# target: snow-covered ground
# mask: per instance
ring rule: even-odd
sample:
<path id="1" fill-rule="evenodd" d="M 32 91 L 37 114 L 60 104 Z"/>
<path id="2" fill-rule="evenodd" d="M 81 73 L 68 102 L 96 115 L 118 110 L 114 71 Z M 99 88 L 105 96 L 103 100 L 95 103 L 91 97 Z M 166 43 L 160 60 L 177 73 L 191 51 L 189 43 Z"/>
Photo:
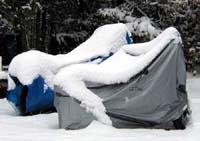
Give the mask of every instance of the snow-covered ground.
<path id="1" fill-rule="evenodd" d="M 132 140 L 141 141 L 199 141 L 200 139 L 200 86 L 200 76 L 196 77 L 196 78 L 189 76 L 187 81 L 187 85 L 188 95 L 190 100 L 192 112 L 192 121 L 188 126 L 186 130 L 170 130 L 170 131 L 155 129 L 118 129 L 102 124 L 99 122 L 95 121 L 88 126 L 88 127 L 84 129 L 78 130 L 67 131 L 63 129 L 58 129 L 58 124 L 57 113 L 47 114 L 43 114 L 32 116 L 23 117 L 17 116 L 12 108 L 5 99 L 0 100 L 0 141 L 8 141 L 12 140 L 16 141 L 24 141 L 28 140 L 29 141 L 33 140 L 35 141 L 42 140 L 53 141 L 55 140 L 60 141 L 64 140 L 71 141 L 71 140 L 75 141 L 79 140 L 84 141 L 89 141 L 91 140 L 100 141 L 134 141 Z"/>

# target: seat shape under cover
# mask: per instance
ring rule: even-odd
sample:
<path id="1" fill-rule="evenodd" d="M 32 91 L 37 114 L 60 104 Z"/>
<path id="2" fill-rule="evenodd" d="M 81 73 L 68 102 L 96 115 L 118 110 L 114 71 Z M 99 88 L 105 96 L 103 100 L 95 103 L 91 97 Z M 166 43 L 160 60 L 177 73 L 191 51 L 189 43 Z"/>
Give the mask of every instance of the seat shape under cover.
<path id="1" fill-rule="evenodd" d="M 173 28 L 168 28 L 155 39 L 149 43 L 129 45 L 122 47 L 118 52 L 101 64 L 99 65 L 84 64 L 67 67 L 58 72 L 54 79 L 56 92 L 55 101 L 55 105 L 58 112 L 60 128 L 71 129 L 79 129 L 85 127 L 95 119 L 103 123 L 112 125 L 119 128 L 134 128 L 138 127 L 159 128 L 163 128 L 168 129 L 175 128 L 174 121 L 185 116 L 189 108 L 188 103 L 187 94 L 185 89 L 186 83 L 186 73 L 183 53 L 181 47 L 182 42 L 179 34 L 177 30 Z M 92 83 L 94 83 L 93 87 L 89 87 L 86 85 Z M 184 125 L 186 122 L 182 121 Z"/>

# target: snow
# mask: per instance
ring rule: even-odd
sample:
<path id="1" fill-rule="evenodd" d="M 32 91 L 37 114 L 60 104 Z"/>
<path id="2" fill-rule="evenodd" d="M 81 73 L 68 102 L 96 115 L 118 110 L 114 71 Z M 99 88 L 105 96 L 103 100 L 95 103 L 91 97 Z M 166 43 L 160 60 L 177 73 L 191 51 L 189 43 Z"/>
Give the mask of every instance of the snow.
<path id="1" fill-rule="evenodd" d="M 7 72 L 3 71 L 0 71 L 0 80 L 4 79 L 5 81 L 7 78 Z"/>
<path id="2" fill-rule="evenodd" d="M 158 35 L 162 31 L 159 29 L 154 27 L 152 21 L 147 17 L 143 17 L 139 18 L 133 17 L 132 16 L 130 11 L 122 10 L 120 8 L 116 7 L 117 8 L 108 8 L 100 9 L 99 12 L 100 13 L 105 16 L 116 17 L 121 21 L 124 21 L 131 32 L 137 36 L 141 37 L 145 36 L 149 36 L 151 40 L 152 39 Z"/>
<path id="3" fill-rule="evenodd" d="M 24 117 L 16 116 L 15 112 L 8 102 L 4 99 L 0 101 L 0 140 L 7 141 L 24 141 L 28 140 L 47 141 L 81 141 L 79 140 L 88 141 L 123 141 L 131 141 L 135 140 L 140 141 L 200 141 L 200 135 L 199 133 L 200 129 L 200 95 L 199 93 L 200 89 L 199 85 L 200 81 L 199 75 L 198 77 L 192 77 L 188 78 L 187 82 L 187 86 L 188 94 L 191 104 L 192 114 L 192 120 L 186 129 L 187 130 L 170 130 L 170 131 L 158 129 L 117 129 L 113 127 L 102 124 L 97 121 L 93 121 L 87 128 L 78 130 L 73 130 L 69 131 L 62 129 L 58 129 L 58 117 L 57 113 L 47 114 L 41 114 L 33 116 L 28 116 Z"/>
<path id="4" fill-rule="evenodd" d="M 30 5 L 24 5 L 26 6 L 21 6 L 22 10 L 23 9 L 33 10 L 32 9 Z"/>
<path id="5" fill-rule="evenodd" d="M 42 4 L 41 6 L 40 2 L 37 2 L 35 3 L 40 10 L 42 10 Z"/>
<path id="6" fill-rule="evenodd" d="M 40 4 L 41 3 L 36 1 L 30 0 L 29 3 L 25 4 L 27 5 L 21 6 L 22 9 L 32 10 L 32 9 L 31 5 L 34 4 L 38 7 L 36 8 L 40 8 L 38 9 L 42 10 L 42 5 Z M 33 4 L 33 2 L 34 2 L 34 3 Z"/>
<path id="7" fill-rule="evenodd" d="M 66 45 L 67 45 L 67 44 L 64 39 L 63 37 L 69 35 L 66 33 L 59 33 L 56 35 L 56 39 L 60 45 L 62 42 Z"/>
<path id="8" fill-rule="evenodd" d="M 127 32 L 130 34 L 126 26 L 127 25 L 121 24 L 123 23 L 120 23 L 116 24 L 111 24 L 102 26 L 96 29 L 91 37 L 83 43 L 69 53 L 67 54 L 57 55 L 55 56 L 47 54 L 42 52 L 36 51 L 31 51 L 25 52 L 16 56 L 11 62 L 9 66 L 9 72 L 12 76 L 16 76 L 22 84 L 27 85 L 31 84 L 35 78 L 36 78 L 40 75 L 44 78 L 47 85 L 53 88 L 53 81 L 52 81 L 55 73 L 61 68 L 65 66 L 68 66 L 72 64 L 83 63 L 87 62 L 92 58 L 103 56 L 105 57 L 109 55 L 110 52 L 114 53 L 119 50 L 120 47 L 126 44 L 127 44 L 126 37 Z M 8 85 L 8 89 L 10 90 L 12 89 L 16 87 L 12 85 Z"/>
<path id="9" fill-rule="evenodd" d="M 78 64 L 68 67 L 61 69 L 56 75 L 54 79 L 54 84 L 59 87 L 72 97 L 73 97 L 80 101 L 82 107 L 86 108 L 86 110 L 90 112 L 100 121 L 105 124 L 111 125 L 111 121 L 106 114 L 105 108 L 102 102 L 102 99 L 89 90 L 84 82 L 93 82 L 99 84 L 103 84 L 107 85 L 121 83 L 126 83 L 132 77 L 145 68 L 161 51 L 170 41 L 174 39 L 176 44 L 182 42 L 178 31 L 174 28 L 170 27 L 161 33 L 158 37 L 153 40 L 149 42 L 137 44 L 124 45 L 118 52 L 108 59 L 100 64 L 99 65 L 95 64 Z"/>

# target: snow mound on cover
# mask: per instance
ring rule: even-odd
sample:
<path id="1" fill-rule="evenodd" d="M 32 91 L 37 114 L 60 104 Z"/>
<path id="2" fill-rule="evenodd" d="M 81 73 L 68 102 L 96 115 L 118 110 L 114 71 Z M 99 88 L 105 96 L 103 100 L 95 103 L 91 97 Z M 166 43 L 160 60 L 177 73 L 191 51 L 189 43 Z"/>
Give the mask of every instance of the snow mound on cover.
<path id="1" fill-rule="evenodd" d="M 81 44 L 76 48 L 67 54 L 53 56 L 39 51 L 30 51 L 17 55 L 11 62 L 9 66 L 9 74 L 18 78 L 21 83 L 25 85 L 28 85 L 32 83 L 34 79 L 36 79 L 39 75 L 43 77 L 48 86 L 49 86 L 53 88 L 52 78 L 53 80 L 54 74 L 61 68 L 72 64 L 88 62 L 91 58 L 93 58 L 101 56 L 108 56 L 110 52 L 114 53 L 119 50 L 120 47 L 126 44 L 127 44 L 126 38 L 127 32 L 130 36 L 130 33 L 125 25 L 121 23 L 117 23 L 119 24 L 110 24 L 102 26 L 95 30 L 91 37 L 83 43 Z M 16 87 L 12 85 L 9 85 L 8 88 L 10 90 Z"/>
<path id="2" fill-rule="evenodd" d="M 97 119 L 103 123 L 111 125 L 111 121 L 106 113 L 106 110 L 102 102 L 102 99 L 96 95 L 88 89 L 85 82 L 89 82 L 98 83 L 106 85 L 114 84 L 119 83 L 125 83 L 130 80 L 130 78 L 134 76 L 148 65 L 161 51 L 170 41 L 174 39 L 178 44 L 181 40 L 179 33 L 176 29 L 171 27 L 162 32 L 158 37 L 151 41 L 146 43 L 126 45 L 121 48 L 118 52 L 108 59 L 99 65 L 93 64 L 79 64 L 63 68 L 56 75 L 54 79 L 54 84 L 61 87 L 68 95 L 75 98 L 81 102 L 81 106 L 85 107 L 87 111 L 91 112 Z"/>

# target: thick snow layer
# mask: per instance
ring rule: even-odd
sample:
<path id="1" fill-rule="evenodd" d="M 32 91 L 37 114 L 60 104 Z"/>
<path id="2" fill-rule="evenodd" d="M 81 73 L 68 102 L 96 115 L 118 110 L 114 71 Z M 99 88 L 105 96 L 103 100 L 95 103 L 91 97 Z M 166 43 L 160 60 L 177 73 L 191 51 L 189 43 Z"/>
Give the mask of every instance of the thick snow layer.
<path id="1" fill-rule="evenodd" d="M 7 79 L 7 72 L 3 71 L 0 71 L 0 80 L 3 79 Z"/>
<path id="2" fill-rule="evenodd" d="M 48 85 L 49 86 L 53 88 L 53 85 L 52 80 L 54 76 L 54 74 L 61 68 L 72 64 L 88 62 L 91 58 L 93 58 L 101 56 L 108 56 L 110 52 L 114 53 L 119 50 L 121 46 L 127 44 L 126 37 L 126 33 L 130 34 L 126 25 L 119 23 L 117 24 L 111 24 L 102 26 L 95 30 L 92 36 L 87 40 L 72 51 L 70 53 L 63 55 L 57 55 L 55 56 L 47 54 L 42 52 L 36 51 L 30 51 L 17 55 L 11 62 L 9 66 L 9 72 L 12 76 L 16 76 L 22 84 L 27 85 L 32 83 L 34 79 L 38 77 L 39 75 L 43 77 Z M 9 84 L 8 89 L 10 90 L 14 88 L 14 86 L 10 85 Z"/>
<path id="3" fill-rule="evenodd" d="M 140 141 L 200 141 L 200 133 L 199 135 L 200 128 L 200 93 L 199 95 L 200 88 L 199 86 L 200 82 L 200 78 L 188 78 L 187 83 L 188 95 L 191 103 L 192 115 L 192 120 L 186 129 L 187 130 L 170 130 L 170 131 L 158 129 L 117 129 L 110 126 L 104 125 L 97 121 L 92 122 L 87 128 L 79 130 L 73 130 L 69 131 L 62 129 L 58 129 L 58 117 L 57 113 L 49 114 L 42 114 L 33 116 L 29 116 L 23 117 L 17 116 L 15 112 L 8 102 L 4 99 L 0 101 L 0 140 L 5 141 L 26 141 L 28 140 L 37 141 L 83 141 L 135 141 L 133 140 Z"/>
<path id="4" fill-rule="evenodd" d="M 54 84 L 61 87 L 66 93 L 80 101 L 81 101 L 81 106 L 85 107 L 88 111 L 93 113 L 99 121 L 103 122 L 101 123 L 112 124 L 108 117 L 105 113 L 106 112 L 101 99 L 97 96 L 91 91 L 89 90 L 85 84 L 85 82 L 91 82 L 109 85 L 110 84 L 122 83 L 126 83 L 129 79 L 135 75 L 148 65 L 160 52 L 170 41 L 174 39 L 177 43 L 182 41 L 181 40 L 179 33 L 176 29 L 171 27 L 162 32 L 158 37 L 151 41 L 146 43 L 126 45 L 121 48 L 118 52 L 108 59 L 102 63 L 98 65 L 94 64 L 79 64 L 68 67 L 63 68 L 56 74 Z"/>

